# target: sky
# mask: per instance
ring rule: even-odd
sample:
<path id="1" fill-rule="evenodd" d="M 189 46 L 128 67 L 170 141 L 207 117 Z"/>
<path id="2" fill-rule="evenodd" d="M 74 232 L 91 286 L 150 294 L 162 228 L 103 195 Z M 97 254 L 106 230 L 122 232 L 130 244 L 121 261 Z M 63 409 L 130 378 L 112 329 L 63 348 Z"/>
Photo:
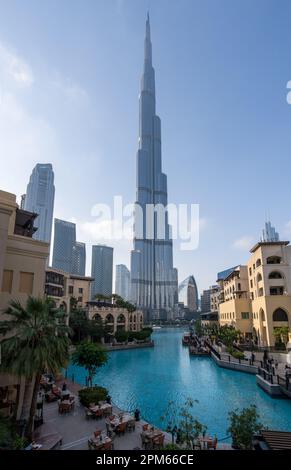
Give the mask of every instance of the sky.
<path id="1" fill-rule="evenodd" d="M 107 242 L 102 236 L 110 221 L 97 222 L 91 209 L 97 202 L 112 205 L 114 195 L 122 195 L 124 203 L 135 202 L 136 153 L 138 145 L 138 96 L 143 63 L 143 47 L 146 13 L 150 10 L 154 65 L 156 72 L 157 113 L 162 119 L 162 146 L 163 170 L 168 176 L 169 203 L 200 204 L 200 239 L 198 249 L 191 251 L 181 251 L 178 243 L 174 242 L 174 263 L 179 273 L 179 282 L 192 273 L 195 277 L 200 291 L 215 283 L 217 271 L 248 261 L 250 247 L 259 240 L 266 217 L 270 217 L 282 239 L 291 239 L 291 107 L 287 100 L 287 84 L 291 77 L 291 4 L 289 0 L 45 0 L 0 0 L 0 188 L 16 194 L 18 198 L 24 193 L 33 167 L 39 162 L 54 164 L 56 192 L 54 216 L 77 223 L 77 239 L 87 243 L 87 274 L 90 274 L 91 244 Z M 108 241 L 114 248 L 114 264 L 130 262 L 131 240 Z"/>

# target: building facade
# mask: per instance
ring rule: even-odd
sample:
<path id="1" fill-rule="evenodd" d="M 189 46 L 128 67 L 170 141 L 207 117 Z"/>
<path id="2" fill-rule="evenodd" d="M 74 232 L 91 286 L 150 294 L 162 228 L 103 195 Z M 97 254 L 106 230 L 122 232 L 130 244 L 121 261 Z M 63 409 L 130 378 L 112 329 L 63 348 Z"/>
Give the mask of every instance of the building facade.
<path id="1" fill-rule="evenodd" d="M 54 239 L 53 254 L 52 267 L 58 269 L 62 270 L 66 272 L 71 273 L 73 268 L 73 249 L 75 245 L 76 239 L 76 225 L 73 223 L 59 219 L 55 219 L 54 228 Z"/>
<path id="2" fill-rule="evenodd" d="M 224 301 L 219 303 L 219 321 L 221 326 L 226 325 L 231 325 L 240 331 L 246 339 L 253 337 L 252 336 L 252 322 L 251 305 L 248 278 L 248 271 L 247 266 L 240 265 L 233 269 L 233 271 L 223 280 Z"/>
<path id="3" fill-rule="evenodd" d="M 45 270 L 46 264 L 49 253 L 49 243 L 32 238 L 35 232 L 34 224 L 35 214 L 20 209 L 16 203 L 16 196 L 0 190 L 0 285 L 1 289 L 0 296 L 0 316 L 4 319 L 3 311 L 7 308 L 11 300 L 19 300 L 24 307 L 29 295 L 42 298 L 44 294 Z M 6 374 L 0 374 L 0 413 L 9 416 L 13 416 L 18 420 L 28 418 L 33 389 L 33 381 L 28 381 L 23 377 L 17 377 Z"/>
<path id="4" fill-rule="evenodd" d="M 251 257 L 248 263 L 249 287 L 252 306 L 253 332 L 253 336 L 260 345 L 265 346 L 274 346 L 276 339 L 274 334 L 275 328 L 288 327 L 291 333 L 291 247 L 287 241 L 275 241 L 273 242 L 261 242 L 256 244 L 251 250 Z"/>
<path id="5" fill-rule="evenodd" d="M 73 246 L 72 264 L 72 268 L 71 273 L 77 275 L 81 276 L 85 276 L 86 260 L 86 247 L 85 243 L 79 242 L 76 241 Z"/>
<path id="6" fill-rule="evenodd" d="M 92 245 L 92 254 L 91 275 L 94 280 L 91 287 L 91 299 L 93 300 L 97 294 L 108 296 L 112 296 L 112 286 L 113 264 L 113 248 L 105 245 Z"/>
<path id="7" fill-rule="evenodd" d="M 131 254 L 131 300 L 144 311 L 148 319 L 171 318 L 177 296 L 177 275 L 173 267 L 173 249 L 167 210 L 167 177 L 162 171 L 161 144 L 161 120 L 156 114 L 155 81 L 155 73 L 152 63 L 152 50 L 149 15 L 146 22 L 146 34 L 144 48 L 144 64 L 139 101 L 139 148 L 137 154 L 137 197 L 134 228 L 134 249 Z M 161 210 L 160 214 L 152 209 L 158 206 Z"/>
<path id="8" fill-rule="evenodd" d="M 201 312 L 204 313 L 210 312 L 210 308 L 211 304 L 210 300 L 211 296 L 211 289 L 206 289 L 205 291 L 204 289 L 201 295 Z"/>
<path id="9" fill-rule="evenodd" d="M 55 190 L 54 183 L 54 172 L 51 164 L 42 164 L 38 163 L 34 168 L 31 175 L 24 200 L 22 199 L 22 204 L 25 210 L 39 214 L 36 223 L 37 230 L 34 236 L 35 239 L 51 243 L 51 238 L 53 215 Z"/>
<path id="10" fill-rule="evenodd" d="M 85 276 L 86 256 L 86 247 L 84 243 L 76 241 L 76 225 L 73 223 L 59 219 L 55 219 L 54 230 L 54 242 L 53 253 L 52 268 L 59 269 L 68 273 L 75 274 L 81 276 Z"/>
<path id="11" fill-rule="evenodd" d="M 115 282 L 115 293 L 121 296 L 123 299 L 128 301 L 130 298 L 130 272 L 127 267 L 123 264 L 118 264 L 120 265 L 116 265 Z"/>
<path id="12" fill-rule="evenodd" d="M 74 306 L 78 308 L 85 309 L 90 298 L 90 289 L 93 278 L 89 277 L 76 275 L 52 268 L 47 268 L 45 280 L 45 294 L 55 302 L 56 306 L 62 308 L 65 312 L 69 313 L 71 308 L 71 299 L 74 299 Z"/>
<path id="13" fill-rule="evenodd" d="M 179 303 L 183 303 L 186 308 L 190 311 L 195 312 L 198 310 L 198 291 L 195 279 L 193 275 L 191 275 L 181 282 L 178 289 Z"/>
<path id="14" fill-rule="evenodd" d="M 143 329 L 143 313 L 140 309 L 133 312 L 128 312 L 128 310 L 124 308 L 117 307 L 113 304 L 105 302 L 90 301 L 88 304 L 88 316 L 90 320 L 94 319 L 101 322 L 105 323 L 109 332 L 109 336 L 114 334 L 118 331 L 122 330 L 127 331 L 139 331 Z M 110 337 L 106 339 L 110 342 Z"/>

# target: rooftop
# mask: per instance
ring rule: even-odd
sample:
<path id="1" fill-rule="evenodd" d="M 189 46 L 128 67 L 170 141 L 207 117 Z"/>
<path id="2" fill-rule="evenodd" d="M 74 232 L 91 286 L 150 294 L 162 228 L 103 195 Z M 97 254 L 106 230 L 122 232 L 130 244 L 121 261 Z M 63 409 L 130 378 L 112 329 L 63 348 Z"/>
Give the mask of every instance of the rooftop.
<path id="1" fill-rule="evenodd" d="M 271 241 L 269 242 L 259 242 L 254 245 L 251 249 L 250 252 L 253 253 L 259 248 L 265 246 L 278 246 L 282 245 L 287 246 L 289 243 L 289 241 Z"/>

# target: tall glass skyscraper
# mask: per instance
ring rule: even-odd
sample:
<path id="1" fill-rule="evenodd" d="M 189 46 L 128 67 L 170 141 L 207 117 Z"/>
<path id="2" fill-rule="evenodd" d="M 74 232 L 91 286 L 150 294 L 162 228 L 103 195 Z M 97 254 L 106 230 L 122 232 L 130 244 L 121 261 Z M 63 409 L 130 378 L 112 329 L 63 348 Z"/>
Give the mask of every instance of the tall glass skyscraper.
<path id="1" fill-rule="evenodd" d="M 279 241 L 279 234 L 276 230 L 274 226 L 272 226 L 270 221 L 266 221 L 268 222 L 265 222 L 265 227 L 262 232 L 263 232 L 261 239 L 262 242 L 275 242 Z"/>
<path id="2" fill-rule="evenodd" d="M 149 14 L 146 23 L 146 34 L 144 48 L 144 65 L 141 83 L 141 90 L 139 98 L 139 148 L 137 154 L 137 204 L 141 210 L 135 212 L 135 218 L 134 249 L 131 254 L 131 299 L 138 307 L 142 308 L 148 318 L 164 318 L 170 316 L 177 298 L 177 272 L 173 267 L 173 250 L 167 211 L 165 210 L 163 220 L 155 214 L 152 220 L 146 219 L 147 207 L 158 204 L 165 209 L 167 204 L 167 176 L 162 172 L 161 149 L 161 124 L 160 119 L 156 114 L 155 83 L 155 73 L 152 64 L 152 47 L 150 33 Z"/>
<path id="3" fill-rule="evenodd" d="M 33 238 L 50 243 L 51 237 L 53 215 L 55 190 L 54 183 L 54 173 L 51 164 L 44 164 L 38 163 L 33 169 L 27 189 L 26 196 L 21 200 L 25 210 L 37 213 L 38 217 L 36 218 L 35 225 L 38 229 L 33 236 Z"/>
<path id="4" fill-rule="evenodd" d="M 118 264 L 120 265 L 116 265 L 116 269 L 115 288 L 115 293 L 119 295 L 125 300 L 129 300 L 130 288 L 130 272 L 127 267 L 123 264 Z"/>
<path id="5" fill-rule="evenodd" d="M 91 297 L 93 300 L 96 294 L 100 294 L 109 296 L 112 295 L 112 286 L 113 264 L 113 248 L 103 245 L 92 245 L 92 258 L 91 275 L 94 279 L 91 285 Z"/>
<path id="6" fill-rule="evenodd" d="M 71 274 L 83 276 L 85 275 L 86 254 L 86 247 L 84 243 L 76 241 L 76 225 L 70 222 L 58 219 L 55 219 L 54 230 L 54 240 L 53 255 L 52 268 L 60 269 Z"/>
<path id="7" fill-rule="evenodd" d="M 73 250 L 76 240 L 76 225 L 70 222 L 58 219 L 55 219 L 54 228 L 54 239 L 53 256 L 52 267 L 58 269 L 62 270 L 69 273 L 72 273 L 73 263 Z"/>
<path id="8" fill-rule="evenodd" d="M 193 274 L 180 283 L 178 292 L 179 296 L 179 302 L 183 303 L 185 307 L 189 309 L 191 311 L 197 311 L 198 309 L 198 291 L 195 279 Z"/>
<path id="9" fill-rule="evenodd" d="M 86 256 L 86 247 L 85 243 L 80 242 L 76 241 L 73 247 L 73 259 L 72 264 L 73 262 L 72 270 L 72 274 L 83 276 L 85 276 Z"/>

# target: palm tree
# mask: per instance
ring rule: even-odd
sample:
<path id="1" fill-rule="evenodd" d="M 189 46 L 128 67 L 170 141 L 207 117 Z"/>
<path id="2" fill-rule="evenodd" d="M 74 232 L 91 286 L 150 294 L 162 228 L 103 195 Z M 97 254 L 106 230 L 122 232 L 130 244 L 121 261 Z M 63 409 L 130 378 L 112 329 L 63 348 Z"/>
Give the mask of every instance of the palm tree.
<path id="1" fill-rule="evenodd" d="M 34 383 L 28 423 L 27 428 L 27 436 L 31 437 L 36 406 L 37 394 L 42 374 L 46 371 L 56 374 L 65 366 L 69 358 L 69 347 L 70 341 L 68 336 L 70 332 L 70 328 L 65 324 L 65 313 L 55 308 L 51 300 L 29 297 L 24 308 L 19 301 L 11 301 L 4 313 L 11 318 L 0 322 L 0 334 L 4 334 L 1 341 L 2 355 L 2 362 L 1 369 L 19 377 L 23 376 Z"/>

